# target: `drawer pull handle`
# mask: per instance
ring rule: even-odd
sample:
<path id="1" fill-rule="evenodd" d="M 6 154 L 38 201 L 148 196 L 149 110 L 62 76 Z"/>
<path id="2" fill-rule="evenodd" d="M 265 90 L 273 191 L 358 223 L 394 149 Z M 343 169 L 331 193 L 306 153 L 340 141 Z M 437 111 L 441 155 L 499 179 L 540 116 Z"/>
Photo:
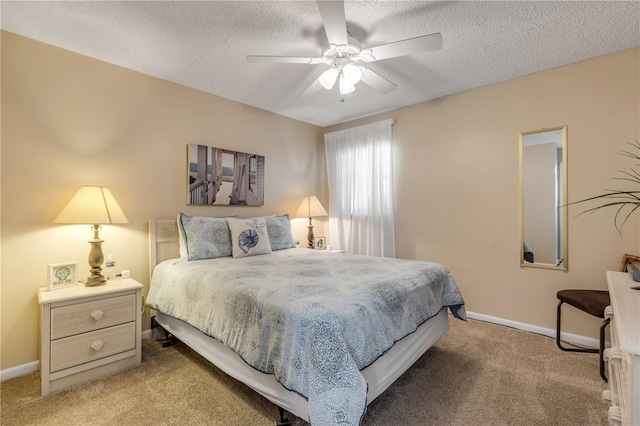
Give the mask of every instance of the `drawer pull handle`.
<path id="1" fill-rule="evenodd" d="M 96 351 L 97 352 L 104 346 L 104 342 L 101 340 L 97 340 L 93 342 L 90 347 Z"/>
<path id="2" fill-rule="evenodd" d="M 622 353 L 619 347 L 606 348 L 603 354 L 603 359 L 608 362 L 615 365 L 619 365 L 622 361 Z"/>
<path id="3" fill-rule="evenodd" d="M 608 416 L 609 424 L 612 425 L 621 425 L 622 423 L 622 414 L 621 410 L 619 406 L 613 406 L 609 408 L 608 412 Z"/>
<path id="4" fill-rule="evenodd" d="M 93 312 L 92 312 L 90 316 L 95 320 L 98 321 L 103 317 L 104 313 L 103 311 L 98 309 Z"/>
<path id="5" fill-rule="evenodd" d="M 605 308 L 604 313 L 605 318 L 612 318 L 614 314 L 613 311 L 612 307 L 610 305 Z"/>

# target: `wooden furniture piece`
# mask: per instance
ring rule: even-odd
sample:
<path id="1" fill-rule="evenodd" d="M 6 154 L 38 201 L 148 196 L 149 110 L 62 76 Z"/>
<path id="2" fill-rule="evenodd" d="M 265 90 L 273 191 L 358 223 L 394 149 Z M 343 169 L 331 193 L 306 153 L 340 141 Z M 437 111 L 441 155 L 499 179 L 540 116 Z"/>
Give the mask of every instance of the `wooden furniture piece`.
<path id="1" fill-rule="evenodd" d="M 82 285 L 51 291 L 46 288 L 39 288 L 38 299 L 41 306 L 41 392 L 43 396 L 63 388 L 140 364 L 141 360 L 141 313 L 142 305 L 141 294 L 142 284 L 128 278 L 108 282 L 106 285 L 90 287 Z"/>
<path id="2" fill-rule="evenodd" d="M 620 269 L 621 272 L 626 272 L 627 270 L 628 264 L 632 262 L 633 261 L 640 261 L 640 256 L 628 254 L 625 254 L 622 259 Z"/>
<path id="3" fill-rule="evenodd" d="M 319 252 L 326 253 L 345 253 L 345 250 L 337 249 L 315 249 Z"/>
<path id="4" fill-rule="evenodd" d="M 599 353 L 600 361 L 600 374 L 605 383 L 607 380 L 605 373 L 604 353 L 605 339 L 605 329 L 609 322 L 609 318 L 605 319 L 605 308 L 610 305 L 610 299 L 608 291 L 576 289 L 558 291 L 557 296 L 559 300 L 557 307 L 557 318 L 556 341 L 558 347 L 563 351 L 578 352 Z M 575 347 L 566 347 L 561 344 L 561 307 L 564 302 L 578 309 L 596 317 L 604 319 L 600 327 L 599 344 L 599 349 Z"/>
<path id="5" fill-rule="evenodd" d="M 640 284 L 632 280 L 629 274 L 625 272 L 608 271 L 606 275 L 611 304 L 605 311 L 605 316 L 611 320 L 610 333 L 611 347 L 604 351 L 604 358 L 608 361 L 609 369 L 609 389 L 603 392 L 602 400 L 610 404 L 608 416 L 610 425 L 640 425 L 640 290 L 635 290 L 631 288 Z"/>

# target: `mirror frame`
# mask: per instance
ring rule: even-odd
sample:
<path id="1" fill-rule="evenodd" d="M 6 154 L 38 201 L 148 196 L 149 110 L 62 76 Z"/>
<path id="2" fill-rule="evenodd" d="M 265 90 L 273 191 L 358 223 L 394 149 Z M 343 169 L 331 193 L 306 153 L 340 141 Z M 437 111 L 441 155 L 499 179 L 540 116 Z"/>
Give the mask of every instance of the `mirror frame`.
<path id="1" fill-rule="evenodd" d="M 539 130 L 528 131 L 520 133 L 519 140 L 519 156 L 520 192 L 519 196 L 520 208 L 520 266 L 555 270 L 568 271 L 568 207 L 567 183 L 568 179 L 567 154 L 567 126 L 559 126 L 550 128 L 543 128 Z M 525 262 L 524 257 L 524 155 L 524 148 L 525 136 L 535 134 L 544 133 L 554 131 L 562 131 L 562 197 L 561 204 L 558 208 L 563 209 L 560 216 L 563 223 L 562 229 L 563 247 L 563 261 L 562 266 L 557 266 L 553 264 Z"/>

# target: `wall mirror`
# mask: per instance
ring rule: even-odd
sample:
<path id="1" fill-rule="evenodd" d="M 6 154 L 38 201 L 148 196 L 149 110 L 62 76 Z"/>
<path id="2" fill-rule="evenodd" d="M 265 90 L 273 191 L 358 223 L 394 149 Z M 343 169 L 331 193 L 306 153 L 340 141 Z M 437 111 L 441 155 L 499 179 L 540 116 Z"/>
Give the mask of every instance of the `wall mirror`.
<path id="1" fill-rule="evenodd" d="M 567 126 L 522 132 L 519 140 L 520 164 L 520 219 L 521 223 L 520 260 L 521 266 L 535 267 L 567 271 L 568 262 L 567 235 L 567 147 Z"/>

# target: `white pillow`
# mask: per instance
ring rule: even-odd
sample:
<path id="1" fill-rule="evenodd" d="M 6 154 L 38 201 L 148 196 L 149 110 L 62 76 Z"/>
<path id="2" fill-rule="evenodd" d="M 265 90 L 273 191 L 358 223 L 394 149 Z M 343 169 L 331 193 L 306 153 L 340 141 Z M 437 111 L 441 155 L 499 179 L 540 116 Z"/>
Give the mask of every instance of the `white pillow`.
<path id="1" fill-rule="evenodd" d="M 243 219 L 227 218 L 227 223 L 231 232 L 232 256 L 236 258 L 272 253 L 267 230 L 265 218 L 257 218 Z"/>

